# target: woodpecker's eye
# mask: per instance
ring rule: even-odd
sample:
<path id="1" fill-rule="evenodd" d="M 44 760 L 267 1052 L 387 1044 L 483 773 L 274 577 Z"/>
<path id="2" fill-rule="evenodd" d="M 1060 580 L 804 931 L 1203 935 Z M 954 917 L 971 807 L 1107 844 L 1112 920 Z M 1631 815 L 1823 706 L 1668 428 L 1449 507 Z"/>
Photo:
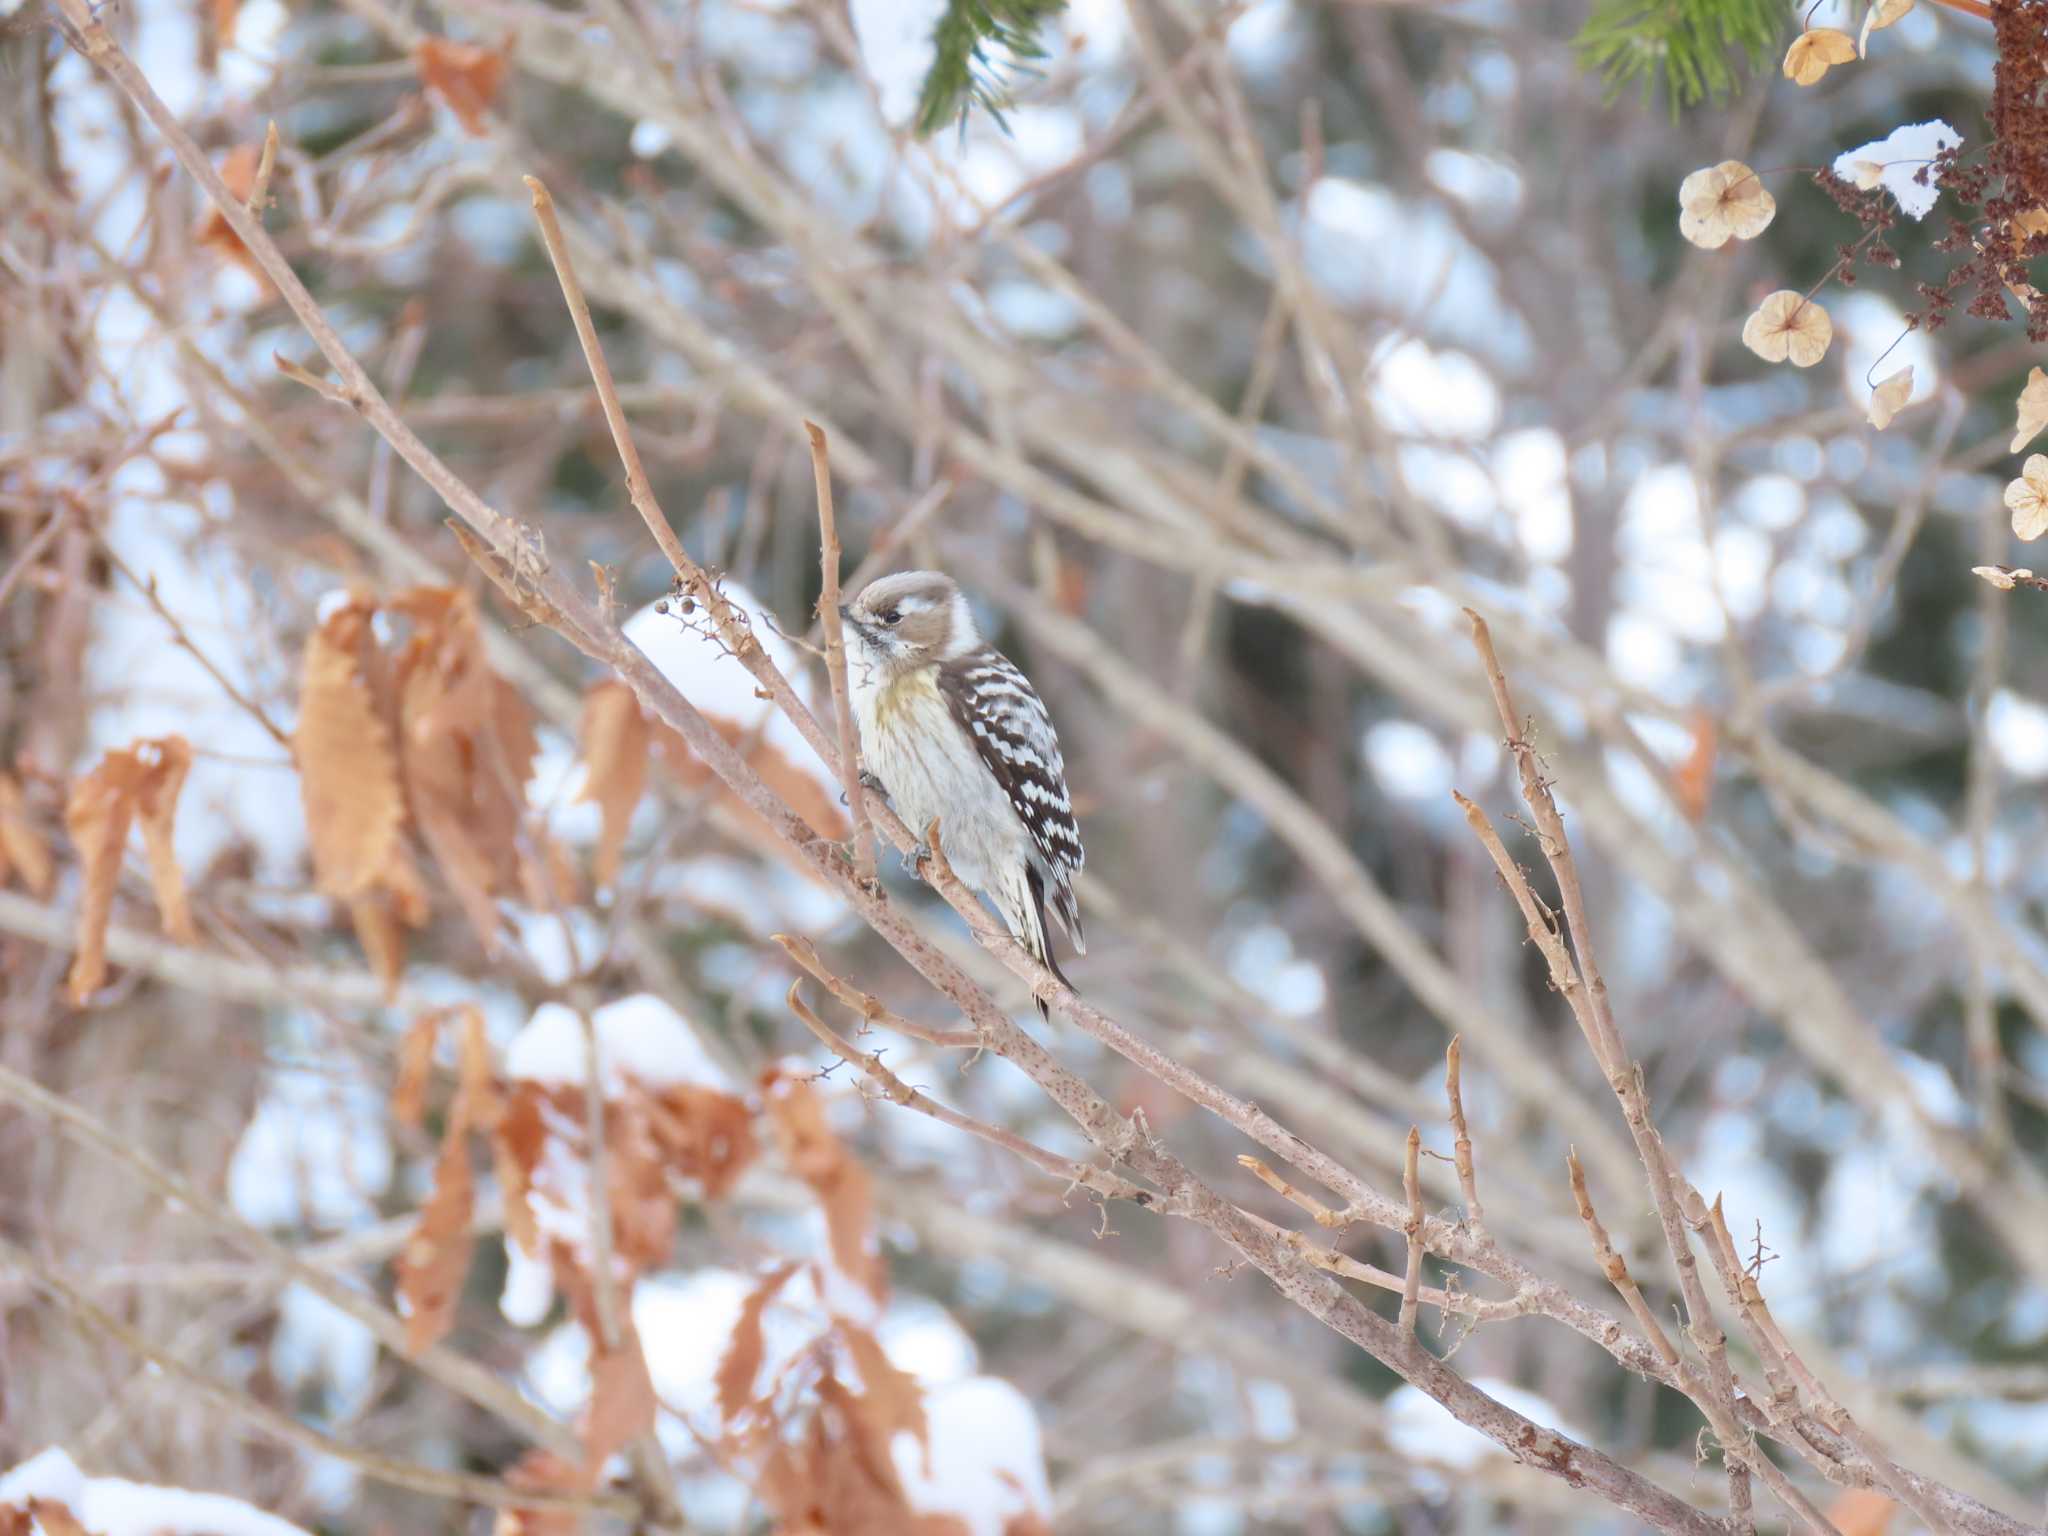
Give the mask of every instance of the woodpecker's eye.
<path id="1" fill-rule="evenodd" d="M 893 627 L 900 621 L 901 615 L 900 611 L 893 608 L 884 612 L 879 616 L 881 621 L 884 625 Z"/>

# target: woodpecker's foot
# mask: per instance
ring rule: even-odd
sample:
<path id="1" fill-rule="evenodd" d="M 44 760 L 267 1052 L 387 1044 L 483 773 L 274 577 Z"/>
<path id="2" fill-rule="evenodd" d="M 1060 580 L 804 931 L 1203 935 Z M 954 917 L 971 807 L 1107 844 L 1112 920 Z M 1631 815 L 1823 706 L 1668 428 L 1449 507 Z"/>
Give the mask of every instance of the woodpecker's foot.
<path id="1" fill-rule="evenodd" d="M 928 842 L 919 842 L 901 857 L 902 867 L 905 873 L 919 878 L 923 877 L 923 866 L 932 859 L 932 850 Z"/>
<path id="2" fill-rule="evenodd" d="M 863 768 L 858 771 L 858 779 L 864 791 L 878 795 L 885 799 L 888 798 L 888 791 L 882 781 L 869 770 Z"/>

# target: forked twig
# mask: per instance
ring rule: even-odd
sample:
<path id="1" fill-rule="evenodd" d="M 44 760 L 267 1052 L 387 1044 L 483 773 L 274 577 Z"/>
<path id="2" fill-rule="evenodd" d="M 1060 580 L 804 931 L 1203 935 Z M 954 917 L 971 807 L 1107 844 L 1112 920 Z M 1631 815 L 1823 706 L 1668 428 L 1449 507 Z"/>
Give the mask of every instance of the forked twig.
<path id="1" fill-rule="evenodd" d="M 862 1051 L 824 1022 L 800 997 L 800 981 L 793 981 L 786 998 L 790 1010 L 828 1050 L 864 1074 L 889 1102 L 917 1111 L 940 1123 L 968 1133 L 1005 1150 L 1071 1186 L 1078 1185 L 1105 1199 L 1118 1199 L 1149 1207 L 1159 1205 L 1159 1196 L 1114 1173 L 1083 1162 L 1059 1156 L 1006 1129 L 971 1117 L 940 1103 L 900 1080 L 882 1061 L 878 1053 Z"/>
<path id="2" fill-rule="evenodd" d="M 1445 1090 L 1449 1116 L 1454 1134 L 1454 1164 L 1467 1213 L 1467 1223 L 1477 1232 L 1484 1233 L 1484 1214 L 1477 1190 L 1472 1141 L 1469 1132 L 1461 1093 L 1461 1036 L 1454 1035 L 1446 1050 Z"/>

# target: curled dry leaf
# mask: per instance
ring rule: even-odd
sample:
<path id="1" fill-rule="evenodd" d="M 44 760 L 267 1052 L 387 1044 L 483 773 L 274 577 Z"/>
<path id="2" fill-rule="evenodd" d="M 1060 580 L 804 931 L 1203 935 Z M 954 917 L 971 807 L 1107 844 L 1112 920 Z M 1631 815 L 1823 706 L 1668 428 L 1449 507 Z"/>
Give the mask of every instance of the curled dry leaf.
<path id="1" fill-rule="evenodd" d="M 880 1301 L 886 1300 L 886 1271 L 875 1243 L 875 1214 L 872 1181 L 865 1167 L 850 1154 L 826 1121 L 823 1101 L 809 1083 L 771 1068 L 763 1077 L 764 1098 L 784 1158 L 791 1170 L 814 1190 L 824 1211 L 831 1254 L 838 1269 Z"/>
<path id="2" fill-rule="evenodd" d="M 1771 224 L 1777 205 L 1755 172 L 1740 160 L 1728 160 L 1690 173 L 1679 189 L 1681 235 L 1691 243 L 1705 249 L 1718 249 L 1730 239 L 1752 239 Z"/>
<path id="3" fill-rule="evenodd" d="M 31 818 L 19 784 L 11 775 L 0 771 L 0 884 L 5 884 L 12 871 L 35 896 L 47 896 L 54 882 L 54 861 L 46 840 Z"/>
<path id="4" fill-rule="evenodd" d="M 1802 86 L 1811 86 L 1823 78 L 1831 67 L 1854 60 L 1858 55 L 1857 43 L 1846 33 L 1830 27 L 1803 31 L 1789 49 L 1783 61 L 1783 74 Z"/>
<path id="5" fill-rule="evenodd" d="M 2048 423 L 2048 377 L 2039 366 L 2031 367 L 2026 383 L 2016 403 L 2016 428 L 2008 451 L 2015 453 L 2021 452 Z"/>
<path id="6" fill-rule="evenodd" d="M 860 1325 L 841 1319 L 840 1333 L 857 1370 L 862 1388 L 854 1406 L 855 1431 L 866 1443 L 870 1456 L 885 1464 L 892 1461 L 890 1449 L 897 1434 L 908 1432 L 918 1440 L 929 1470 L 930 1445 L 923 1391 L 916 1378 L 891 1361 L 874 1335 Z"/>
<path id="7" fill-rule="evenodd" d="M 581 1429 L 585 1455 L 585 1476 L 594 1487 L 612 1455 L 653 1428 L 657 1403 L 642 1344 L 629 1320 L 623 1324 L 616 1348 L 598 1350 L 591 1367 L 592 1389 Z"/>
<path id="8" fill-rule="evenodd" d="M 398 1294 L 406 1317 L 406 1349 L 415 1357 L 449 1332 L 470 1263 L 472 1244 L 470 1228 L 474 1204 L 474 1181 L 469 1160 L 467 1103 L 459 1094 L 450 1110 L 435 1171 L 434 1189 L 395 1265 Z"/>
<path id="9" fill-rule="evenodd" d="M 181 942 L 194 943 L 198 937 L 191 918 L 182 874 L 177 864 L 172 832 L 177 801 L 192 761 L 191 747 L 182 737 L 170 736 L 159 741 L 139 744 L 135 751 L 146 772 L 138 787 L 140 819 L 153 889 L 165 931 Z"/>
<path id="10" fill-rule="evenodd" d="M 383 879 L 397 849 L 404 808 L 395 753 L 389 731 L 376 706 L 362 667 L 363 649 L 369 643 L 373 604 L 355 599 L 334 612 L 308 638 L 303 662 L 294 750 L 301 776 L 301 792 L 318 889 L 342 899 L 355 899 Z"/>
<path id="11" fill-rule="evenodd" d="M 1823 307 L 1793 290 L 1781 290 L 1769 295 L 1744 324 L 1741 341 L 1754 353 L 1768 362 L 1790 361 L 1797 367 L 1811 367 L 1825 355 L 1832 337 L 1832 323 Z"/>
<path id="12" fill-rule="evenodd" d="M 1858 57 L 1866 56 L 1869 35 L 1874 31 L 1889 27 L 1901 19 L 1914 8 L 1915 0 L 1872 0 L 1867 7 L 1857 41 Z"/>
<path id="13" fill-rule="evenodd" d="M 1686 759 L 1679 765 L 1674 777 L 1676 797 L 1683 813 L 1691 824 L 1698 825 L 1704 820 L 1710 805 L 1717 749 L 1717 730 L 1714 718 L 1703 710 L 1695 710 L 1691 721 L 1693 745 Z"/>
<path id="14" fill-rule="evenodd" d="M 399 755 L 413 819 L 486 950 L 494 953 L 498 937 L 497 895 L 517 888 L 524 787 L 534 752 L 531 722 L 523 703 L 485 664 L 474 599 L 456 588 L 419 588 L 396 596 L 388 606 L 413 618 L 417 629 L 398 661 Z"/>
<path id="15" fill-rule="evenodd" d="M 1913 368 L 1909 365 L 1889 375 L 1875 386 L 1867 411 L 1867 420 L 1874 429 L 1883 430 L 1888 427 L 1898 411 L 1904 407 L 1911 395 L 1913 384 Z"/>
<path id="16" fill-rule="evenodd" d="M 615 679 L 597 683 L 585 696 L 579 730 L 579 751 L 585 766 L 585 782 L 577 797 L 579 803 L 596 802 L 601 812 L 601 829 L 594 860 L 594 876 L 600 885 L 609 886 L 617 882 L 621 851 L 633 813 L 644 790 L 651 739 L 649 726 L 631 689 Z"/>
<path id="17" fill-rule="evenodd" d="M 84 873 L 78 919 L 77 948 L 67 985 L 73 1004 L 82 1004 L 106 979 L 105 940 L 129 830 L 140 811 L 144 819 L 153 883 L 165 929 L 187 943 L 194 938 L 181 875 L 176 866 L 170 835 L 177 795 L 191 761 L 190 747 L 181 737 L 171 736 L 108 752 L 97 767 L 73 787 L 66 806 L 66 828 L 79 854 Z"/>
<path id="18" fill-rule="evenodd" d="M 441 38 L 426 38 L 415 48 L 415 66 L 423 84 L 445 102 L 469 135 L 480 137 L 487 132 L 486 115 L 496 100 L 507 72 L 508 54 L 505 49 L 491 49 Z"/>
<path id="19" fill-rule="evenodd" d="M 198 243 L 233 261 L 260 282 L 268 284 L 267 276 L 217 206 L 209 205 L 194 235 Z M 242 145 L 232 149 L 219 166 L 219 174 L 229 193 L 239 201 L 246 201 L 254 191 L 261 160 L 261 150 L 255 145 Z"/>
<path id="20" fill-rule="evenodd" d="M 2014 590 L 2020 581 L 2031 579 L 2034 573 L 2029 569 L 1998 566 L 1972 566 L 1972 573 L 1999 590 L 2008 591 Z"/>
<path id="21" fill-rule="evenodd" d="M 764 1311 L 797 1267 L 787 1262 L 768 1272 L 746 1296 L 714 1378 L 722 1421 L 733 1424 L 755 1404 L 754 1386 L 765 1352 L 762 1318 Z"/>
<path id="22" fill-rule="evenodd" d="M 398 1067 L 390 1102 L 393 1118 L 401 1124 L 418 1127 L 424 1119 L 426 1093 L 441 1025 L 447 1010 L 435 1009 L 422 1014 L 411 1023 L 401 1040 L 398 1053 Z"/>
<path id="23" fill-rule="evenodd" d="M 2048 531 L 2048 455 L 2036 453 L 2027 457 L 2020 476 L 2009 483 L 2004 493 L 2004 504 L 2011 510 L 2013 531 L 2022 541 L 2032 541 Z"/>
<path id="24" fill-rule="evenodd" d="M 458 1091 L 466 1103 L 465 1117 L 481 1134 L 493 1134 L 504 1112 L 503 1099 L 493 1073 L 489 1043 L 481 1010 L 473 1004 L 465 1004 L 460 1008 L 461 1028 L 459 1039 L 459 1074 Z"/>

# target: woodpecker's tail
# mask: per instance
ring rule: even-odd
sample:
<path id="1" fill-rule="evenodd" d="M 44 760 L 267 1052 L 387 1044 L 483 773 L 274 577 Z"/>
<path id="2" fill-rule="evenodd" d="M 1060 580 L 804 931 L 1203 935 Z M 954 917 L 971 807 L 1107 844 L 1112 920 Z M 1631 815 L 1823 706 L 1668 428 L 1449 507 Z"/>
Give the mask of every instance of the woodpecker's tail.
<path id="1" fill-rule="evenodd" d="M 1059 966 L 1054 956 L 1049 935 L 1044 883 L 1038 870 L 1027 863 L 1026 878 L 1029 900 L 1021 915 L 1025 921 L 1012 925 L 1022 942 L 1062 984 L 1072 989 L 1072 985 Z M 1042 1019 L 1049 1021 L 1049 1005 L 1044 999 L 1034 997 Z M 1078 932 L 1078 922 L 1070 926 L 1070 932 Z"/>

